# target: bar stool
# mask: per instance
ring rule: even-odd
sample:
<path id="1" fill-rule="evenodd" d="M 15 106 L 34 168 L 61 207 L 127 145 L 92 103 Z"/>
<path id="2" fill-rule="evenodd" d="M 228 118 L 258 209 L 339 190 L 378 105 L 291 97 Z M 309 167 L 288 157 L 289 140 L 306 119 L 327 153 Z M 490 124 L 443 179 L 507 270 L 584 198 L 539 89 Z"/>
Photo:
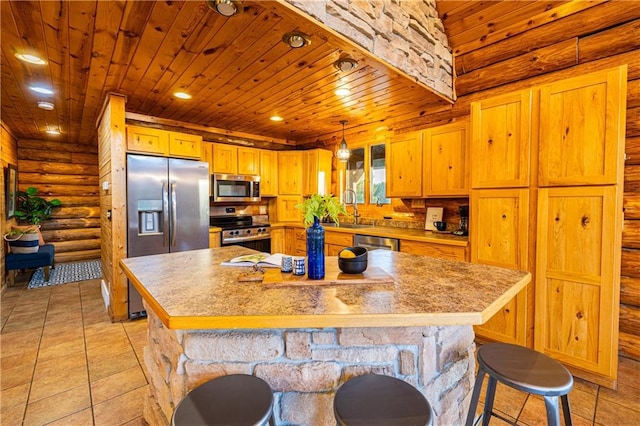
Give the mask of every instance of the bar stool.
<path id="1" fill-rule="evenodd" d="M 255 376 L 240 374 L 219 377 L 209 381 L 193 389 L 177 406 L 172 417 L 172 426 L 193 425 L 263 425 L 268 424 L 273 425 L 272 412 L 273 397 L 271 389 L 266 382 Z"/>
<path id="2" fill-rule="evenodd" d="M 559 395 L 562 402 L 565 425 L 572 425 L 568 394 L 573 386 L 573 378 L 569 371 L 562 365 L 548 356 L 525 347 L 510 344 L 498 343 L 490 343 L 480 347 L 477 352 L 477 358 L 479 367 L 466 422 L 466 426 L 472 426 L 485 374 L 489 375 L 483 414 L 483 426 L 488 425 L 492 413 L 497 381 L 521 391 L 544 397 L 548 424 L 558 426 L 560 419 L 558 401 Z"/>
<path id="3" fill-rule="evenodd" d="M 431 406 L 423 395 L 411 385 L 397 378 L 381 375 L 369 374 L 350 379 L 341 386 L 336 393 L 334 400 L 334 414 L 339 425 L 355 426 L 360 425 L 364 426 L 383 425 L 387 426 L 426 425 L 431 426 L 434 416 Z"/>

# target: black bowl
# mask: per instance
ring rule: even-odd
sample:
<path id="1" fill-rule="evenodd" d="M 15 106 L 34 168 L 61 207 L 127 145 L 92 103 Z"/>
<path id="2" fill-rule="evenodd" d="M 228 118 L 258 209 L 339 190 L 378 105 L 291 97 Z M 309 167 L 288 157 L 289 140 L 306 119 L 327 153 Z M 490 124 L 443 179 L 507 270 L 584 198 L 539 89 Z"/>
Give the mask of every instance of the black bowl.
<path id="1" fill-rule="evenodd" d="M 339 253 L 338 260 L 338 264 L 339 268 L 343 273 L 352 274 L 359 274 L 366 270 L 368 265 L 368 256 L 367 249 L 362 247 L 347 247 L 340 251 L 348 250 L 352 252 L 356 255 L 354 258 L 342 258 Z"/>

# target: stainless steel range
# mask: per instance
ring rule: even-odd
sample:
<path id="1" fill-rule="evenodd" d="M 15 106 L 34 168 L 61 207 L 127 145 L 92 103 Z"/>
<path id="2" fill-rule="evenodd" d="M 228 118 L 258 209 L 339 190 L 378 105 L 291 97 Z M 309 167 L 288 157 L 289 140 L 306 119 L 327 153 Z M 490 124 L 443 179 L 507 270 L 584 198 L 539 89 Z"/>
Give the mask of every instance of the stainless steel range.
<path id="1" fill-rule="evenodd" d="M 270 225 L 267 223 L 259 223 L 255 222 L 249 211 L 249 207 L 213 207 L 210 211 L 210 226 L 216 226 L 222 228 L 221 237 L 221 246 L 238 245 L 254 249 L 263 252 L 271 252 L 271 246 Z"/>

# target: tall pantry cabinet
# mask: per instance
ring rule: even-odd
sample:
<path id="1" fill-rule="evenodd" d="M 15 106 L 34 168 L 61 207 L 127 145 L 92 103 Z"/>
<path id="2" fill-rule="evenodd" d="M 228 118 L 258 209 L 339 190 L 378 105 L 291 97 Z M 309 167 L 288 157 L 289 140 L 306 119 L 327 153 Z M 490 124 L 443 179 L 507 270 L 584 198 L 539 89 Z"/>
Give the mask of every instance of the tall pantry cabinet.
<path id="1" fill-rule="evenodd" d="M 478 335 L 492 339 L 528 345 L 561 361 L 577 375 L 606 386 L 614 386 L 617 372 L 618 332 L 622 211 L 624 140 L 626 104 L 626 66 L 560 81 L 524 92 L 502 96 L 472 104 L 472 155 L 478 159 L 472 167 L 471 219 L 472 261 L 528 269 L 534 275 L 527 296 L 535 295 L 523 305 L 518 303 L 519 296 L 488 322 L 477 328 Z M 525 135 L 527 116 L 531 117 L 529 135 Z M 530 108 L 526 110 L 526 95 L 531 97 Z M 520 318 L 527 318 L 526 326 L 520 325 Z M 531 142 L 529 151 L 524 145 L 527 139 Z M 495 177 L 490 171 L 499 168 Z M 493 156 L 486 164 L 481 160 Z M 527 332 L 523 341 L 522 330 Z"/>

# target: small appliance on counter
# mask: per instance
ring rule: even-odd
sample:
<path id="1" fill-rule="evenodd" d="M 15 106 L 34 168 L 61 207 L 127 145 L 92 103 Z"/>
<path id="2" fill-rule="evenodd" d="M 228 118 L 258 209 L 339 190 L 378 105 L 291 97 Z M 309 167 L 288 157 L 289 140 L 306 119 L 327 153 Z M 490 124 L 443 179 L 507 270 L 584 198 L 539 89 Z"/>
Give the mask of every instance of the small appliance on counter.
<path id="1" fill-rule="evenodd" d="M 469 209 L 469 205 L 464 205 L 459 207 L 460 220 L 460 224 L 459 229 L 453 231 L 453 235 L 463 236 L 467 236 L 468 234 Z"/>

